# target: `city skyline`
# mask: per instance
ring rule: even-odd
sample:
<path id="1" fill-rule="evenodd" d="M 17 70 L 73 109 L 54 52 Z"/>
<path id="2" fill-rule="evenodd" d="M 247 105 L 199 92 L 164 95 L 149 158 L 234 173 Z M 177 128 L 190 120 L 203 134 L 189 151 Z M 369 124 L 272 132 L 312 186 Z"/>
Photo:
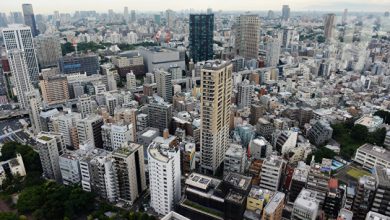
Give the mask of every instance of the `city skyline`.
<path id="1" fill-rule="evenodd" d="M 4 1 L 0 4 L 1 12 L 22 11 L 22 4 L 28 3 L 33 4 L 35 14 L 51 14 L 55 11 L 59 11 L 65 13 L 73 12 L 79 10 L 95 10 L 99 12 L 107 12 L 107 10 L 112 9 L 116 12 L 122 12 L 126 5 L 130 10 L 147 11 L 163 11 L 167 9 L 178 10 L 187 10 L 192 9 L 206 11 L 208 7 L 215 10 L 236 11 L 265 11 L 270 10 L 281 11 L 282 5 L 289 4 L 292 12 L 297 11 L 331 11 L 342 12 L 344 8 L 348 8 L 350 12 L 383 12 L 385 8 L 390 8 L 390 2 L 385 0 L 356 1 L 350 0 L 331 0 L 329 1 L 321 0 L 314 3 L 307 0 L 301 0 L 287 1 L 283 0 L 267 2 L 248 0 L 240 1 L 239 5 L 236 1 L 230 0 L 222 1 L 218 0 L 211 3 L 205 0 L 195 1 L 166 1 L 162 4 L 156 0 L 148 0 L 135 2 L 130 0 L 125 1 L 115 0 L 99 0 L 103 3 L 97 5 L 95 1 L 91 0 L 85 0 L 81 2 L 75 0 L 61 1 L 39 0 L 30 1 L 22 0 Z"/>

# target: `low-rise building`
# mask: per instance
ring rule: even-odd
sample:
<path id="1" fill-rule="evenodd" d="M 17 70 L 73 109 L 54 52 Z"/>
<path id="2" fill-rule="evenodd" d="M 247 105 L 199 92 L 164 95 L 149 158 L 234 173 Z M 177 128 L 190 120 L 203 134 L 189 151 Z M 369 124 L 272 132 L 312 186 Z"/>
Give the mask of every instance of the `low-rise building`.
<path id="1" fill-rule="evenodd" d="M 366 143 L 358 148 L 355 155 L 354 160 L 354 161 L 363 166 L 363 168 L 370 169 L 374 168 L 374 166 L 381 166 L 383 167 L 390 168 L 390 151 L 378 146 Z"/>

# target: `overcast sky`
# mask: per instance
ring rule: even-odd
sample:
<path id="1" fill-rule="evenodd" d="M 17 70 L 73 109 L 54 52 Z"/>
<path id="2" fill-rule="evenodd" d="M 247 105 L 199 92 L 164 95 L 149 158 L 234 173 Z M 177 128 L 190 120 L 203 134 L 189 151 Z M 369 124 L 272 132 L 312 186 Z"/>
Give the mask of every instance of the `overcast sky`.
<path id="1" fill-rule="evenodd" d="M 51 14 L 56 10 L 63 12 L 73 12 L 77 10 L 95 10 L 99 12 L 107 12 L 108 9 L 112 9 L 117 12 L 123 12 L 123 7 L 128 6 L 129 10 L 133 9 L 141 11 L 161 11 L 169 8 L 175 10 L 189 9 L 204 10 L 208 8 L 213 8 L 213 10 L 245 10 L 260 11 L 271 10 L 280 11 L 283 4 L 289 4 L 292 11 L 305 11 L 309 10 L 324 11 L 331 11 L 340 12 L 347 8 L 351 11 L 363 12 L 383 12 L 390 9 L 390 0 L 0 0 L 0 12 L 22 11 L 22 3 L 29 3 L 33 4 L 35 14 L 41 13 L 46 14 Z"/>

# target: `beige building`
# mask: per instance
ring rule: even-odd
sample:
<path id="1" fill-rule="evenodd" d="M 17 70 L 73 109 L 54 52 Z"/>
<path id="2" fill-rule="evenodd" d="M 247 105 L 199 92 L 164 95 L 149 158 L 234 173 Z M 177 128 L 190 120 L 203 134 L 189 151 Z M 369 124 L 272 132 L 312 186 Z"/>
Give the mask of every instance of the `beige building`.
<path id="1" fill-rule="evenodd" d="M 269 202 L 265 207 L 263 213 L 262 219 L 267 220 L 278 220 L 282 219 L 282 214 L 284 206 L 285 194 L 281 192 L 276 192 Z"/>
<path id="2" fill-rule="evenodd" d="M 201 117 L 202 121 L 201 134 L 201 166 L 202 172 L 210 174 L 215 174 L 223 161 L 228 145 L 230 114 L 232 87 L 232 63 L 224 61 L 215 60 L 213 61 L 207 61 L 201 71 L 201 91 L 202 95 L 201 100 Z"/>
<path id="3" fill-rule="evenodd" d="M 257 59 L 258 55 L 259 46 L 260 32 L 260 20 L 258 16 L 254 14 L 246 14 L 244 15 L 240 15 L 237 19 L 237 32 L 235 42 L 236 54 L 242 56 L 247 59 Z"/>
<path id="4" fill-rule="evenodd" d="M 69 98 L 68 83 L 67 78 L 64 76 L 50 76 L 46 79 L 42 80 L 41 79 L 39 83 L 44 101 L 48 104 L 53 104 L 62 103 L 66 102 Z"/>

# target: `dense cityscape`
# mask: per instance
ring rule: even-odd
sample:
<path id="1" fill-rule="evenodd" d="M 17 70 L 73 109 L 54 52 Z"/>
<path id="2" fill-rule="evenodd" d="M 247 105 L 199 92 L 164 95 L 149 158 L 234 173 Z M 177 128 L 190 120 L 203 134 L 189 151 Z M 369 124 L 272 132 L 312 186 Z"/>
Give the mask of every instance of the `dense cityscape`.
<path id="1" fill-rule="evenodd" d="M 228 11 L 210 8 L 174 10 L 170 9 L 152 12 L 133 9 L 130 2 L 119 11 L 106 6 L 106 12 L 80 8 L 72 12 L 60 7 L 47 14 L 33 13 L 43 5 L 33 2 L 24 4 L 16 11 L 0 6 L 0 220 L 42 219 L 47 220 L 114 220 L 224 220 L 390 220 L 390 24 L 389 7 L 377 12 L 340 9 L 336 11 L 294 11 L 293 1 L 288 5 L 280 5 L 279 10 Z"/>

